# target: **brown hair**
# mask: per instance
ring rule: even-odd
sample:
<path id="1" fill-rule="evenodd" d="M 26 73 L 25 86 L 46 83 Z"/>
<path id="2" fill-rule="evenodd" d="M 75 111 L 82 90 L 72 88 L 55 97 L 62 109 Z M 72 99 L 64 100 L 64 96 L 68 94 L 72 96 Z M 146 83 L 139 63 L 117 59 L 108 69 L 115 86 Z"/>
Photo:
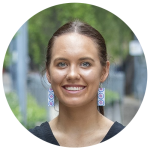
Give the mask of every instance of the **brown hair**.
<path id="1" fill-rule="evenodd" d="M 71 33 L 75 32 L 79 34 L 84 35 L 90 38 L 96 43 L 99 55 L 101 65 L 104 66 L 106 66 L 107 56 L 106 46 L 105 41 L 101 34 L 95 29 L 86 23 L 82 22 L 78 20 L 77 20 L 67 23 L 58 29 L 53 35 L 49 41 L 48 44 L 46 58 L 46 69 L 48 69 L 51 61 L 52 48 L 56 37 L 57 37 L 64 34 Z M 103 116 L 104 114 L 104 110 L 103 106 L 98 106 L 98 110 Z"/>

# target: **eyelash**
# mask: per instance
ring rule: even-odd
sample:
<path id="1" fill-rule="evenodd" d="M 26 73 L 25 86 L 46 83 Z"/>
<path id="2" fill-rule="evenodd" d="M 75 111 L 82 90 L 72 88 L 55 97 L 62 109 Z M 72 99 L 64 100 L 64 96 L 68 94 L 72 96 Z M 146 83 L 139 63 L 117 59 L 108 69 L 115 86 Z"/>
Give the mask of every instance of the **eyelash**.
<path id="1" fill-rule="evenodd" d="M 57 65 L 58 67 L 63 68 L 67 66 L 69 66 L 64 62 L 59 62 Z M 79 65 L 82 67 L 90 67 L 92 65 L 88 62 L 84 62 Z M 66 66 L 61 66 L 62 64 Z M 85 64 L 86 64 L 86 65 L 85 66 Z M 88 65 L 87 66 L 87 64 L 88 64 Z"/>
<path id="2" fill-rule="evenodd" d="M 88 65 L 82 67 L 88 67 L 92 65 L 88 62 L 83 62 L 82 64 L 81 62 L 81 67 L 83 63 L 84 65 L 85 63 L 89 65 L 87 66 Z"/>
<path id="3" fill-rule="evenodd" d="M 65 64 L 66 67 L 68 65 L 64 62 L 60 62 L 56 65 L 59 67 L 63 67 L 65 66 L 60 66 L 60 64 Z"/>

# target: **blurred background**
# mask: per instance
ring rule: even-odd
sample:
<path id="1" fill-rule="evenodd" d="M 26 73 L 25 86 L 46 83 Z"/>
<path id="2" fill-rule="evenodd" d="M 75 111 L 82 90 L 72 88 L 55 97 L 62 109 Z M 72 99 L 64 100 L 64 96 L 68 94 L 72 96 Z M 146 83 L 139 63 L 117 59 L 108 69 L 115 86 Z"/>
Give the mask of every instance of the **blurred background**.
<path id="1" fill-rule="evenodd" d="M 23 24 L 14 36 L 6 52 L 3 68 L 3 83 L 5 95 L 9 105 L 12 111 L 22 125 L 29 129 L 41 124 L 43 122 L 51 120 L 58 115 L 59 111 L 58 106 L 58 101 L 56 101 L 55 107 L 48 107 L 47 103 L 49 83 L 48 83 L 43 71 L 45 68 L 45 60 L 47 45 L 49 40 L 54 32 L 61 26 L 67 22 L 76 19 L 86 22 L 98 30 L 102 34 L 106 41 L 108 54 L 108 58 L 111 64 L 109 76 L 103 85 L 106 90 L 106 97 L 105 116 L 114 121 L 117 121 L 126 126 L 133 118 L 137 112 L 142 102 L 145 93 L 147 80 L 147 69 L 144 54 L 140 44 L 137 38 L 127 25 L 116 16 L 109 12 L 99 7 L 87 4 L 77 3 L 67 3 L 48 8 L 38 13 Z"/>

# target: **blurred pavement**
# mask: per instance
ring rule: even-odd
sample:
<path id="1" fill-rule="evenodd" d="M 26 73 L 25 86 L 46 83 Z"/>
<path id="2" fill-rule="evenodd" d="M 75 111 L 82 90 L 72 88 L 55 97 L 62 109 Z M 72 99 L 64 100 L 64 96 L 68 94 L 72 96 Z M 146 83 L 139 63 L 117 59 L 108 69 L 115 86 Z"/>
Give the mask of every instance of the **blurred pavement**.
<path id="1" fill-rule="evenodd" d="M 140 100 L 138 100 L 130 96 L 125 96 L 123 102 L 122 107 L 121 105 L 122 119 L 122 124 L 126 126 L 134 117 L 138 111 L 142 101 Z"/>

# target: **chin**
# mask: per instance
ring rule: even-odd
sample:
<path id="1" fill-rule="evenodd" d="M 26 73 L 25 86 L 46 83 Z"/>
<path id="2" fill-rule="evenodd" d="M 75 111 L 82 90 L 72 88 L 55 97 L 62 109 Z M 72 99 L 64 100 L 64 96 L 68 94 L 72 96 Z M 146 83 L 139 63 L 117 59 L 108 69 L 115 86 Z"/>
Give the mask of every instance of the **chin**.
<path id="1" fill-rule="evenodd" d="M 70 100 L 68 101 L 62 101 L 61 104 L 67 107 L 75 108 L 80 107 L 86 105 L 85 103 L 78 100 Z"/>

